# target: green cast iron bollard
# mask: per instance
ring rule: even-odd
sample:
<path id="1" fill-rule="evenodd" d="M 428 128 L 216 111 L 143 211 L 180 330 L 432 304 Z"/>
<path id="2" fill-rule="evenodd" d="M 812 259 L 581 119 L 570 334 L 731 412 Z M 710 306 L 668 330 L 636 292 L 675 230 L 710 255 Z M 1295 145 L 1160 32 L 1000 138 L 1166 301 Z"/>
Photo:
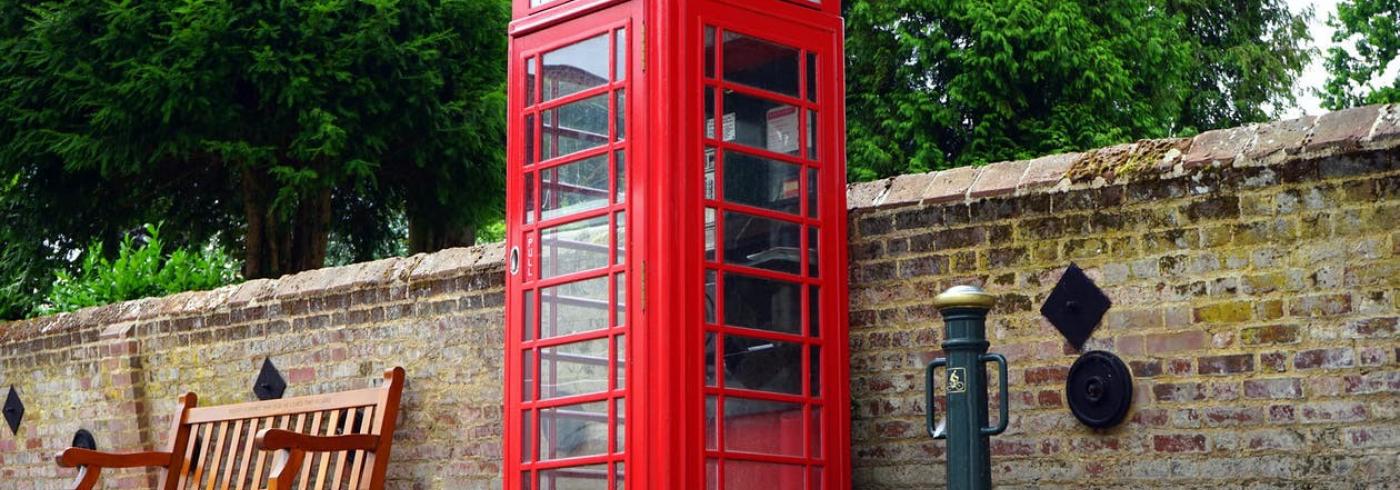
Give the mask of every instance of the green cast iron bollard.
<path id="1" fill-rule="evenodd" d="M 1004 432 L 1008 422 L 1008 399 L 1007 362 L 1001 354 L 987 354 L 989 343 L 986 339 L 986 316 L 995 303 L 995 297 L 973 286 L 956 286 L 937 296 L 934 301 L 945 322 L 945 337 L 941 347 L 947 357 L 934 360 L 926 367 L 926 424 L 930 435 L 936 439 L 946 439 L 946 475 L 948 489 L 991 489 L 989 437 Z M 998 363 L 1000 385 L 998 426 L 989 427 L 986 362 Z M 938 367 L 945 367 L 946 416 L 943 427 L 936 426 L 935 399 L 936 387 L 935 372 Z"/>

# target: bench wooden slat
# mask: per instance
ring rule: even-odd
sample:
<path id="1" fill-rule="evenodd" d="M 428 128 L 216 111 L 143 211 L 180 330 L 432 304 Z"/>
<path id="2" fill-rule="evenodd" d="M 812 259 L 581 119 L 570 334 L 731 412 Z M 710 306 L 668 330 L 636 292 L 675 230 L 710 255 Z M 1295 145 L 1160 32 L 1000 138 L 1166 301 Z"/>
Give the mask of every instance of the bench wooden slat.
<path id="1" fill-rule="evenodd" d="M 248 435 L 244 447 L 244 455 L 241 459 L 236 479 L 234 483 L 234 490 L 244 490 L 246 487 L 250 465 L 253 460 L 253 444 L 255 436 L 261 425 L 266 424 L 266 419 L 255 419 L 249 419 Z"/>
<path id="2" fill-rule="evenodd" d="M 349 451 L 344 451 L 337 454 L 335 467 L 332 474 L 333 476 L 330 488 L 338 490 L 342 488 L 342 481 L 347 461 L 347 457 L 352 453 Z M 344 428 L 339 434 L 357 434 L 357 428 L 354 424 L 355 420 L 355 415 L 360 411 L 357 409 L 346 409 L 341 421 Z"/>
<path id="3" fill-rule="evenodd" d="M 201 407 L 191 410 L 189 423 L 199 423 L 310 412 L 320 410 L 357 407 L 380 404 L 384 388 L 370 388 L 357 390 L 290 398 L 207 407 Z"/>
<path id="4" fill-rule="evenodd" d="M 349 488 L 352 490 L 359 490 L 361 481 L 362 470 L 364 463 L 367 457 L 364 451 L 356 451 L 352 452 L 355 456 L 352 466 Z M 357 433 L 362 434 L 369 434 L 374 414 L 377 410 L 372 406 L 364 409 L 363 417 Z"/>
<path id="5" fill-rule="evenodd" d="M 198 408 L 196 396 L 192 393 L 181 396 L 179 413 L 171 417 L 172 430 L 167 452 L 147 463 L 162 469 L 159 488 L 163 490 L 266 490 L 276 465 L 271 462 L 270 452 L 285 451 L 290 453 L 292 465 L 283 475 L 292 481 L 282 483 L 301 490 L 383 490 L 404 379 L 403 369 L 397 368 L 385 372 L 383 384 L 379 387 L 287 399 Z M 108 459 L 83 459 L 89 475 L 101 475 L 99 465 L 110 464 Z M 79 484 L 78 490 L 91 490 L 102 483 L 96 477 Z M 298 434 L 275 433 L 266 437 L 259 437 L 266 429 L 280 429 Z M 373 449 L 337 450 L 333 448 L 368 448 L 372 442 Z M 306 439 L 302 436 L 322 436 L 330 439 Z M 341 436 L 361 435 L 353 440 Z"/>

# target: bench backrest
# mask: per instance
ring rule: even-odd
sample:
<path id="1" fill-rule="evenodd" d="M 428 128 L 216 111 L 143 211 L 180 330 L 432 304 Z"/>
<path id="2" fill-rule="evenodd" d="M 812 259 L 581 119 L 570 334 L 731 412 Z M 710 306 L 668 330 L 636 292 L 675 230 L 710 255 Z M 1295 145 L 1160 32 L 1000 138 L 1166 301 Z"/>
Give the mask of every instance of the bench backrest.
<path id="1" fill-rule="evenodd" d="M 372 452 L 358 451 L 307 454 L 293 488 L 300 490 L 321 490 L 340 489 L 367 490 L 383 488 L 404 378 L 403 368 L 394 368 L 385 372 L 385 381 L 380 387 L 319 395 L 209 407 L 197 407 L 197 399 L 193 393 L 180 397 L 183 408 L 175 420 L 169 449 L 176 459 L 159 487 L 168 490 L 240 490 L 265 489 L 273 463 L 273 453 L 254 449 L 254 439 L 259 430 L 276 428 L 320 436 L 366 434 L 379 436 L 378 450 Z"/>

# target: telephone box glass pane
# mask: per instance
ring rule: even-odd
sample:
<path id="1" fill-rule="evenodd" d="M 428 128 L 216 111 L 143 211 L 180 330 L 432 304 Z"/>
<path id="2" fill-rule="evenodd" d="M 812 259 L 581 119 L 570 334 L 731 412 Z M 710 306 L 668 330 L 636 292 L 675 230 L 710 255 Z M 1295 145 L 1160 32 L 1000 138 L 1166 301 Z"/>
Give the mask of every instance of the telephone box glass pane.
<path id="1" fill-rule="evenodd" d="M 541 233 L 541 261 L 542 277 L 547 278 L 605 267 L 609 264 L 608 250 L 611 226 L 608 215 L 606 215 L 544 229 Z"/>
<path id="2" fill-rule="evenodd" d="M 799 111 L 797 107 L 730 91 L 726 91 L 724 95 L 722 116 L 725 124 L 733 123 L 734 128 L 724 127 L 724 140 L 783 154 L 800 155 L 798 132 L 799 124 Z M 545 125 L 549 124 L 548 117 Z"/>
<path id="3" fill-rule="evenodd" d="M 540 481 L 539 490 L 608 490 L 607 464 L 601 464 L 584 466 L 541 470 L 539 474 Z"/>
<path id="4" fill-rule="evenodd" d="M 801 274 L 800 250 L 801 226 L 793 223 L 734 212 L 725 212 L 724 235 L 724 252 L 725 262 L 733 264 L 795 274 Z"/>
<path id="5" fill-rule="evenodd" d="M 734 151 L 726 151 L 724 155 L 724 199 L 729 202 L 757 207 L 787 213 L 796 214 L 800 213 L 800 166 Z"/>
<path id="6" fill-rule="evenodd" d="M 794 97 L 799 97 L 799 50 L 758 38 L 732 32 L 725 32 L 723 52 L 723 76 L 725 80 Z"/>
<path id="7" fill-rule="evenodd" d="M 733 388 L 801 395 L 803 378 L 802 371 L 802 360 L 803 346 L 800 344 L 727 335 L 724 342 L 724 352 L 723 356 L 725 383 L 726 388 Z"/>
<path id="8" fill-rule="evenodd" d="M 533 401 L 534 389 L 534 351 L 530 350 L 523 351 L 522 364 L 522 401 Z"/>
<path id="9" fill-rule="evenodd" d="M 609 83 L 609 42 L 607 33 L 546 53 L 542 60 L 544 102 Z"/>
<path id="10" fill-rule="evenodd" d="M 543 153 L 541 159 L 546 160 L 601 146 L 608 142 L 609 110 L 608 93 L 595 96 L 542 112 L 541 146 Z"/>
<path id="11" fill-rule="evenodd" d="M 606 454 L 608 451 L 608 401 L 600 401 L 542 409 L 540 413 L 540 461 Z"/>
<path id="12" fill-rule="evenodd" d="M 725 450 L 764 454 L 801 457 L 804 453 L 803 442 L 803 404 L 794 403 L 729 397 L 724 402 L 723 434 Z M 726 473 L 735 468 L 736 460 L 726 461 Z M 786 485 L 776 485 L 765 488 L 794 488 Z"/>
<path id="13" fill-rule="evenodd" d="M 542 348 L 540 349 L 541 399 L 547 399 L 602 392 L 608 390 L 609 360 L 609 338 L 592 340 Z"/>
<path id="14" fill-rule="evenodd" d="M 550 338 L 607 328 L 608 314 L 609 280 L 606 276 L 541 289 L 541 338 Z"/>
<path id="15" fill-rule="evenodd" d="M 531 428 L 532 426 L 532 414 L 529 410 L 522 412 L 521 417 L 522 422 L 520 435 L 522 440 L 521 460 L 525 462 L 532 461 L 534 456 L 532 449 L 535 435 Z"/>
<path id="16" fill-rule="evenodd" d="M 808 101 L 816 102 L 818 93 L 817 72 L 817 58 L 816 54 L 808 52 L 807 56 L 806 76 L 807 82 L 806 88 Z"/>
<path id="17" fill-rule="evenodd" d="M 525 91 L 525 105 L 529 106 L 534 104 L 534 100 L 536 76 L 535 58 L 532 57 L 527 59 L 526 64 Z"/>
<path id="18" fill-rule="evenodd" d="M 804 478 L 806 471 L 804 466 L 789 464 L 736 460 L 726 460 L 724 468 L 724 474 L 725 490 L 764 490 L 805 488 Z M 794 431 L 800 427 L 793 427 Z"/>
<path id="19" fill-rule="evenodd" d="M 617 31 L 615 35 L 614 56 L 614 79 L 620 81 L 626 79 L 627 69 L 627 42 L 626 44 L 627 34 L 626 29 L 622 28 Z"/>
<path id="20" fill-rule="evenodd" d="M 724 320 L 728 325 L 787 333 L 797 334 L 801 333 L 801 307 L 800 294 L 801 286 L 788 282 L 730 273 L 725 273 L 724 278 Z"/>
<path id="21" fill-rule="evenodd" d="M 541 183 L 542 219 L 547 220 L 604 207 L 608 205 L 609 182 L 608 158 L 605 154 L 550 168 L 540 171 Z"/>

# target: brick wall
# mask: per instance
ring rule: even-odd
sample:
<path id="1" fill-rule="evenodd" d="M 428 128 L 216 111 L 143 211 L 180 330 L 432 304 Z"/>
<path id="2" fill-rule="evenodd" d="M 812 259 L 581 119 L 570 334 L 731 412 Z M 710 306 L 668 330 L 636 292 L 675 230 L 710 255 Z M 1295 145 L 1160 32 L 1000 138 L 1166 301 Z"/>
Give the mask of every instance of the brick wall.
<path id="1" fill-rule="evenodd" d="M 988 323 L 993 351 L 1005 353 L 1011 364 L 1011 424 L 1006 434 L 993 438 L 994 480 L 1003 487 L 1143 487 L 1351 488 L 1400 486 L 1400 340 L 1396 327 L 1400 298 L 1400 156 L 1395 111 L 1371 107 L 1306 119 L 1207 133 L 1192 140 L 1148 141 L 1079 154 L 910 176 L 853 186 L 851 223 L 853 446 L 856 488 L 927 488 L 943 482 L 943 443 L 931 441 L 923 431 L 922 366 L 937 355 L 942 325 L 930 299 L 951 284 L 978 283 L 1001 298 Z M 1086 349 L 1104 349 L 1122 356 L 1136 376 L 1133 409 L 1120 427 L 1097 432 L 1077 423 L 1066 405 L 1063 382 L 1076 356 L 1038 311 L 1063 270 L 1071 261 L 1083 267 L 1115 303 Z"/>
<path id="2" fill-rule="evenodd" d="M 851 186 L 853 445 L 856 488 L 928 488 L 942 483 L 942 444 L 922 436 L 921 367 L 937 354 L 941 325 L 930 298 L 950 284 L 979 283 L 1002 299 L 991 320 L 992 347 L 1012 360 L 1012 429 L 994 440 L 995 479 L 1005 487 L 1107 486 L 1384 487 L 1400 480 L 1400 313 L 1400 107 L 1370 107 L 1298 120 L 1206 133 L 1193 139 L 1149 141 L 1083 153 L 891 179 Z M 0 326 L 0 389 L 14 383 L 29 410 L 17 437 L 0 427 L 0 489 L 64 488 L 73 472 L 56 469 L 51 458 L 81 426 L 94 432 L 102 449 L 162 447 L 178 393 L 196 391 L 205 405 L 247 401 L 258 365 L 269 356 L 289 378 L 288 396 L 364 387 L 390 364 L 404 365 L 410 374 L 391 469 L 392 488 L 474 489 L 499 488 L 502 249 L 491 245 L 316 271 L 204 292 L 132 302 Z M 1076 423 L 1063 402 L 1063 379 L 1074 357 L 1036 311 L 1068 262 L 1082 265 L 1116 303 L 1089 345 L 1123 355 L 1138 378 L 1130 420 L 1113 430 L 1093 432 Z M 148 474 L 112 473 L 107 488 L 146 488 Z"/>

